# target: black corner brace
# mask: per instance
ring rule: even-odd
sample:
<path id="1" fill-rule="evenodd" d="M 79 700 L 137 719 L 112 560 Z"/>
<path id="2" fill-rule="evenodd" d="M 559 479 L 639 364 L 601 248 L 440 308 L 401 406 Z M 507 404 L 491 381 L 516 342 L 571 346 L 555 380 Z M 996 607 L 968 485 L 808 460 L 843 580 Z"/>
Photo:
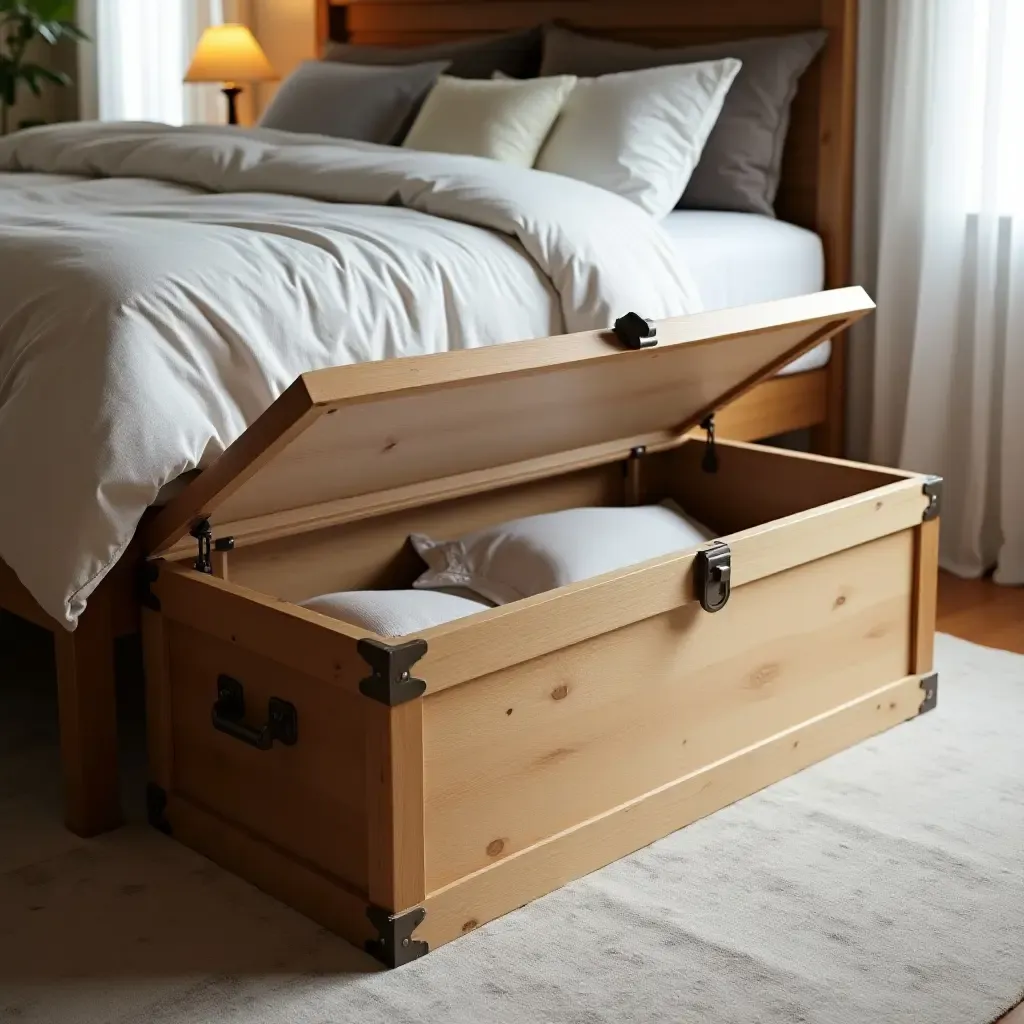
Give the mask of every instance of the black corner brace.
<path id="1" fill-rule="evenodd" d="M 923 697 L 919 709 L 919 715 L 932 710 L 937 706 L 938 676 L 938 672 L 933 672 L 924 676 L 920 680 L 920 687 L 923 693 Z"/>
<path id="2" fill-rule="evenodd" d="M 634 312 L 630 312 L 614 321 L 614 332 L 621 343 L 628 348 L 636 350 L 656 346 L 658 342 L 657 337 L 657 329 L 653 321 L 642 317 Z"/>
<path id="3" fill-rule="evenodd" d="M 146 799 L 147 819 L 150 826 L 167 835 L 172 835 L 172 829 L 169 821 L 166 816 L 167 800 L 167 794 L 165 790 L 155 783 L 148 783 L 146 789 Z"/>
<path id="4" fill-rule="evenodd" d="M 371 905 L 367 909 L 367 915 L 378 934 L 378 939 L 367 940 L 365 948 L 368 953 L 389 968 L 399 967 L 423 956 L 429 951 L 428 942 L 411 938 L 413 933 L 426 917 L 426 909 L 417 908 L 398 915 L 392 915 L 385 909 Z"/>
<path id="5" fill-rule="evenodd" d="M 943 484 L 943 479 L 939 476 L 930 476 L 925 479 L 922 488 L 924 495 L 928 497 L 929 503 L 926 507 L 922 516 L 922 521 L 927 522 L 935 519 L 940 515 Z"/>
<path id="6" fill-rule="evenodd" d="M 137 576 L 137 588 L 139 601 L 142 606 L 154 611 L 161 611 L 161 606 L 159 599 L 153 592 L 152 587 L 156 582 L 159 576 L 159 569 L 156 564 L 146 561 L 139 566 Z"/>
<path id="7" fill-rule="evenodd" d="M 363 695 L 392 707 L 421 696 L 425 691 L 427 683 L 411 676 L 410 670 L 427 652 L 427 641 L 418 639 L 397 645 L 391 645 L 368 639 L 360 639 L 357 644 L 357 651 L 372 670 L 372 675 L 360 682 L 359 689 Z"/>

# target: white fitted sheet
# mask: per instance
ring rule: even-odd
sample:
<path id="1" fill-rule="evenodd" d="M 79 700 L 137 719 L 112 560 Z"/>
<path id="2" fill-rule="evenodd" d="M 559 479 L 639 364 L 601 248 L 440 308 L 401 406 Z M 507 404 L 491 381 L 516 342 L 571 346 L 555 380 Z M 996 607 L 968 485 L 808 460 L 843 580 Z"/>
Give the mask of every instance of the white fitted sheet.
<path id="1" fill-rule="evenodd" d="M 705 309 L 710 310 L 791 297 L 818 291 L 824 286 L 824 257 L 821 239 L 809 230 L 762 215 L 719 211 L 676 210 L 661 222 L 683 256 L 699 290 Z M 826 342 L 785 367 L 781 374 L 804 372 L 825 366 L 830 356 L 830 343 Z"/>

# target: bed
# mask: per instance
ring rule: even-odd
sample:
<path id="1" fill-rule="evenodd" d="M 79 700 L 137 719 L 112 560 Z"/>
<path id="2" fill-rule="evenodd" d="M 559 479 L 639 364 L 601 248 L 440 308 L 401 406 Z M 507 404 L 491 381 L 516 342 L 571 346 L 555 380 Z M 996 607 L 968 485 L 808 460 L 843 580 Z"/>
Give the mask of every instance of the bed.
<path id="1" fill-rule="evenodd" d="M 825 26 L 831 31 L 824 55 L 805 77 L 793 111 L 778 205 L 781 223 L 753 224 L 748 220 L 732 237 L 706 219 L 720 215 L 673 214 L 667 235 L 683 245 L 703 236 L 720 239 L 722 266 L 736 266 L 751 245 L 751 231 L 762 230 L 757 245 L 779 245 L 779 263 L 795 260 L 785 287 L 797 292 L 847 282 L 854 13 L 853 0 L 775 4 L 769 12 L 753 1 L 718 4 L 632 5 L 626 13 L 603 0 L 556 3 L 434 3 L 428 0 L 413 5 L 374 1 L 341 6 L 320 0 L 317 17 L 318 45 L 330 37 L 360 42 L 410 45 L 513 28 L 556 16 L 618 37 L 663 43 L 780 33 Z M 55 638 L 67 822 L 72 831 L 89 836 L 118 823 L 113 637 L 138 630 L 137 569 L 146 531 L 145 517 L 140 532 L 93 593 L 74 633 L 63 629 L 52 605 L 43 609 L 10 566 L 0 561 L 0 606 L 52 630 Z M 840 340 L 827 356 L 816 352 L 817 362 L 769 381 L 721 413 L 717 424 L 722 435 L 750 439 L 811 427 L 818 450 L 837 451 L 841 443 L 843 358 Z M 91 140 L 84 140 L 83 166 L 64 165 L 62 156 L 49 169 L 70 172 L 67 195 L 74 198 L 77 177 L 97 159 Z M 616 308 L 641 291 L 635 282 L 619 295 L 611 285 L 606 300 Z M 722 273 L 703 282 L 710 291 L 723 283 Z M 24 540 L 27 546 L 39 551 L 43 534 Z M 278 371 L 285 376 L 294 369 L 284 364 Z M 738 297 L 722 293 L 723 305 Z M 655 316 L 682 310 L 651 310 Z M 269 395 L 250 396 L 265 405 Z M 529 239 L 518 238 L 516 244 L 529 247 Z"/>

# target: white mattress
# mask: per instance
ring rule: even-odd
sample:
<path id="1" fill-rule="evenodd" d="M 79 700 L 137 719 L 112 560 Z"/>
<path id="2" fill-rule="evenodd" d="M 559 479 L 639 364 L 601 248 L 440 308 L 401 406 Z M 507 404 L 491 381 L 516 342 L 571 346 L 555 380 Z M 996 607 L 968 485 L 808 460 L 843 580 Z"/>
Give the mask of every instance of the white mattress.
<path id="1" fill-rule="evenodd" d="M 729 212 L 677 210 L 664 219 L 663 226 L 686 256 L 688 267 L 699 289 L 705 308 L 710 310 L 791 297 L 818 291 L 824 286 L 824 257 L 821 239 L 810 230 L 760 215 Z M 830 343 L 826 342 L 784 368 L 781 373 L 788 374 L 820 368 L 829 361 Z"/>

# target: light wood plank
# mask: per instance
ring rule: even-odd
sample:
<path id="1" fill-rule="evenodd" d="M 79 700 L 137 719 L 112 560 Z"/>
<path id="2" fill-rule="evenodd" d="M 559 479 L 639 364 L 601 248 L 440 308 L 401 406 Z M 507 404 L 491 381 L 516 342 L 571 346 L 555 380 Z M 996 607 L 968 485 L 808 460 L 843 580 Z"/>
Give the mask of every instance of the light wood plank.
<path id="1" fill-rule="evenodd" d="M 938 518 L 922 524 L 916 531 L 914 615 L 914 648 L 911 667 L 911 671 L 921 674 L 929 673 L 933 669 L 934 641 L 937 614 L 939 539 L 940 522 Z"/>
<path id="2" fill-rule="evenodd" d="M 629 570 L 614 572 L 421 632 L 429 650 L 418 666 L 431 694 L 696 601 L 692 572 L 694 552 L 671 555 Z M 918 525 L 926 502 L 917 480 L 906 480 L 727 536 L 733 555 L 733 588 Z"/>
<path id="3" fill-rule="evenodd" d="M 918 677 L 910 676 L 884 686 L 875 691 L 683 777 L 505 860 L 426 897 L 427 916 L 416 934 L 434 948 L 684 826 L 863 739 L 916 716 L 922 698 Z"/>
<path id="4" fill-rule="evenodd" d="M 424 827 L 423 701 L 418 699 L 392 708 L 368 700 L 362 714 L 365 726 L 369 862 L 369 895 L 371 902 L 392 912 L 398 912 L 419 904 L 425 896 Z"/>
<path id="5" fill-rule="evenodd" d="M 363 636 L 375 637 L 372 633 L 227 581 L 161 561 L 154 563 L 161 570 L 153 588 L 161 603 L 163 614 L 167 620 L 189 626 L 249 651 L 279 662 L 297 671 L 332 684 L 349 693 L 357 693 L 359 680 L 366 674 L 366 666 L 356 651 L 356 641 Z"/>
<path id="6" fill-rule="evenodd" d="M 233 569 L 235 582 L 292 602 L 339 590 L 407 588 L 423 570 L 424 564 L 408 543 L 410 533 L 423 533 L 437 538 L 456 537 L 499 521 L 576 507 L 618 505 L 622 502 L 623 480 L 621 464 L 612 464 L 562 476 L 552 477 L 433 504 L 414 507 L 328 529 L 243 548 L 234 555 Z"/>
<path id="7" fill-rule="evenodd" d="M 364 894 L 347 886 L 343 880 L 332 876 L 294 857 L 238 827 L 221 819 L 203 806 L 173 795 L 168 801 L 168 816 L 176 838 L 229 871 L 245 878 L 266 892 L 362 948 L 367 940 L 376 937 L 366 915 L 367 903 Z"/>
<path id="8" fill-rule="evenodd" d="M 723 612 L 709 615 L 696 604 L 642 621 L 426 698 L 425 712 L 427 888 L 436 889 L 656 787 L 848 701 L 907 671 L 911 649 L 914 534 L 905 531 L 737 588 Z"/>
<path id="9" fill-rule="evenodd" d="M 163 552 L 181 538 L 200 515 L 209 519 L 217 535 L 234 534 L 234 523 L 272 514 L 306 516 L 306 507 L 361 495 L 374 505 L 380 492 L 503 465 L 515 479 L 523 462 L 619 441 L 625 453 L 654 433 L 677 438 L 717 405 L 737 397 L 780 366 L 865 314 L 873 305 L 861 288 L 854 288 L 659 321 L 659 346 L 641 351 L 626 351 L 605 332 L 591 332 L 456 352 L 323 369 L 305 374 L 155 521 L 147 534 L 153 552 Z"/>
<path id="10" fill-rule="evenodd" d="M 695 518 L 724 535 L 816 508 L 855 494 L 916 477 L 897 471 L 756 445 L 731 443 L 718 445 L 718 470 L 714 473 L 705 472 L 702 467 L 706 444 L 701 440 L 692 440 L 674 452 L 667 453 L 650 463 L 651 473 L 657 477 L 663 494 L 672 496 Z"/>
<path id="11" fill-rule="evenodd" d="M 821 369 L 774 378 L 764 382 L 715 413 L 718 437 L 747 441 L 751 441 L 808 428 L 824 421 L 827 415 L 827 370 Z"/>
<path id="12" fill-rule="evenodd" d="M 173 621 L 167 624 L 174 746 L 174 793 L 202 804 L 222 817 L 365 891 L 368 876 L 366 784 L 363 744 L 363 712 L 367 701 L 242 648 Z M 258 728 L 266 723 L 269 698 L 276 697 L 294 704 L 298 718 L 298 742 L 290 747 L 276 742 L 270 750 L 259 750 L 214 729 L 211 718 L 221 673 L 243 685 L 247 725 Z"/>

